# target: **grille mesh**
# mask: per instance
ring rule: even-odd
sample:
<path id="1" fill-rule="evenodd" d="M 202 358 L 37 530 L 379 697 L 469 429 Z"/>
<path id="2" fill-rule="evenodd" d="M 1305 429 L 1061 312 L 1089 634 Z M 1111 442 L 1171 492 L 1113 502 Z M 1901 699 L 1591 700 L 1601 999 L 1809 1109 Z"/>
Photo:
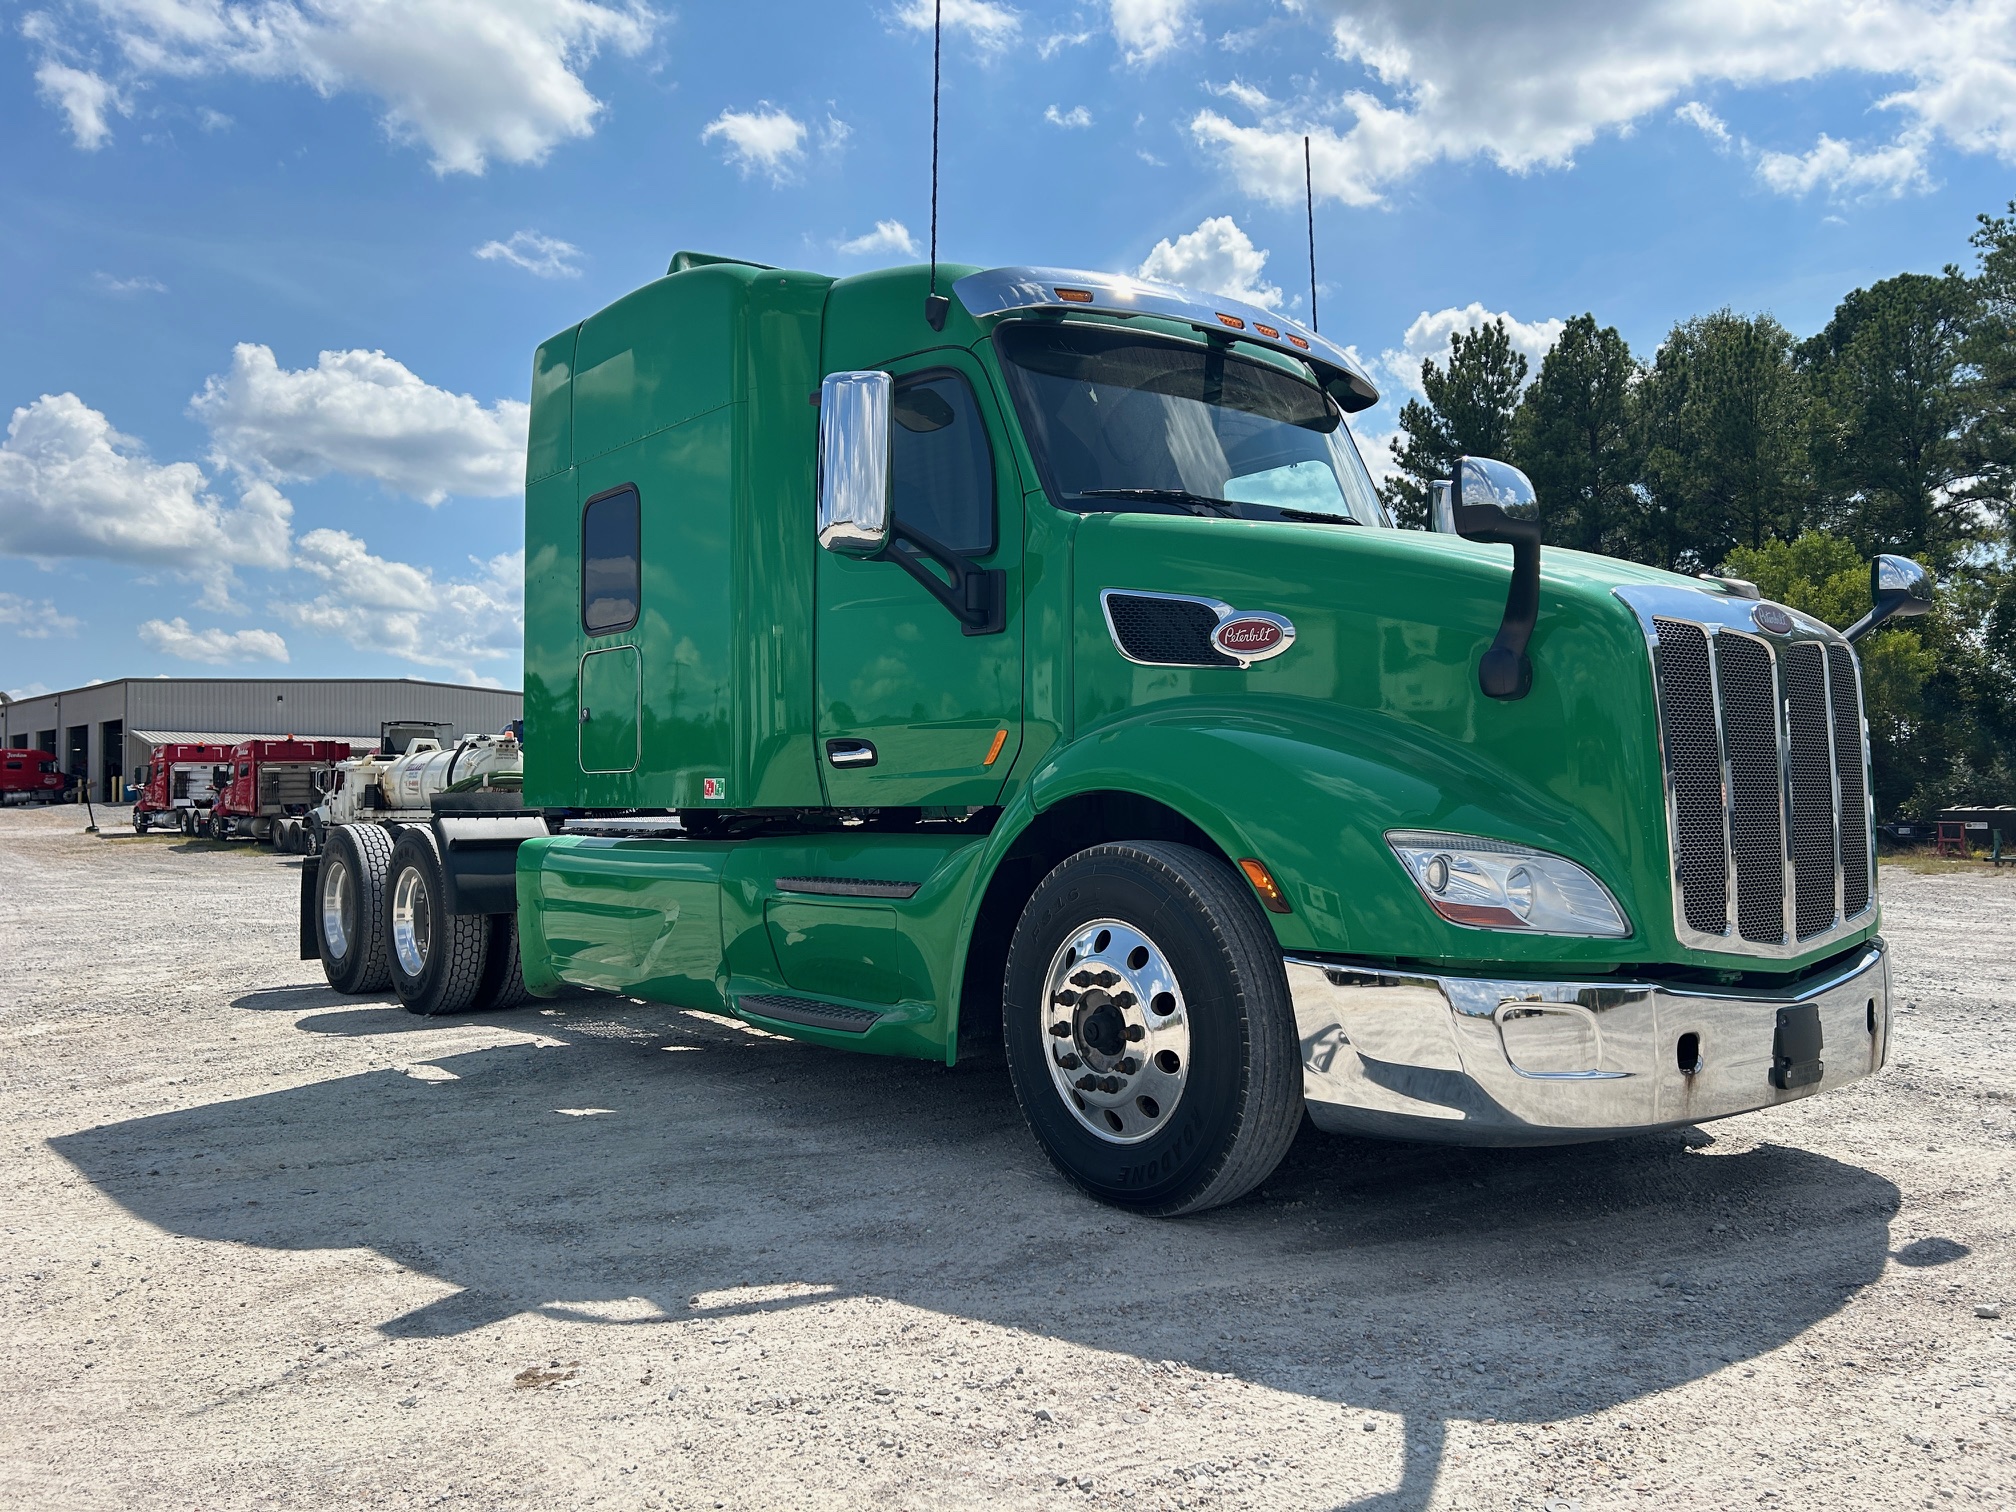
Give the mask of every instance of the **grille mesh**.
<path id="1" fill-rule="evenodd" d="M 1716 730 L 1707 636 L 1698 626 L 1664 619 L 1655 622 L 1658 632 L 1657 667 L 1668 754 L 1674 782 L 1677 825 L 1676 870 L 1688 924 L 1699 931 L 1719 933 L 1726 929 L 1728 865 L 1724 830 L 1722 766 Z"/>
<path id="2" fill-rule="evenodd" d="M 1795 931 L 1800 940 L 1830 929 L 1835 919 L 1835 825 L 1830 724 L 1823 648 L 1818 643 L 1806 642 L 1788 646 L 1782 654 L 1787 714 Z"/>
<path id="3" fill-rule="evenodd" d="M 1824 936 L 1839 923 L 1865 915 L 1874 898 L 1867 834 L 1869 798 L 1858 669 L 1847 646 L 1806 639 L 1772 639 L 1730 628 L 1711 630 L 1693 621 L 1660 617 L 1652 620 L 1663 745 L 1672 795 L 1673 848 L 1679 912 L 1689 930 L 1728 941 L 1722 948 L 1767 952 Z"/>
<path id="4" fill-rule="evenodd" d="M 1857 674 L 1852 654 L 1844 645 L 1827 648 L 1836 758 L 1840 795 L 1840 849 L 1842 868 L 1842 913 L 1849 918 L 1863 912 L 1869 904 L 1870 888 L 1863 736 Z"/>
<path id="5" fill-rule="evenodd" d="M 1159 664 L 1214 667 L 1239 665 L 1236 660 L 1219 651 L 1209 640 L 1219 617 L 1205 604 L 1180 599 L 1113 593 L 1106 597 L 1106 606 L 1115 639 L 1125 654 L 1137 661 Z"/>
<path id="6" fill-rule="evenodd" d="M 1730 779 L 1729 823 L 1736 878 L 1738 933 L 1748 941 L 1777 944 L 1784 939 L 1784 842 L 1775 682 L 1770 654 L 1759 641 L 1726 632 L 1715 639 Z"/>

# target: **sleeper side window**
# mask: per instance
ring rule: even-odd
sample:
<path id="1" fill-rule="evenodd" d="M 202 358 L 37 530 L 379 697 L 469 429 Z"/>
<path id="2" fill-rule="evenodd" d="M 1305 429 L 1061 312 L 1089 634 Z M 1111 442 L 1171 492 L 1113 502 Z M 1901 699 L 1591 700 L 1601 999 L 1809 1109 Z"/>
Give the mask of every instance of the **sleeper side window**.
<path id="1" fill-rule="evenodd" d="M 634 486 L 627 485 L 592 498 L 584 508 L 582 528 L 582 623 L 591 636 L 615 632 L 633 627 L 639 616 L 640 578 L 640 499 Z"/>
<path id="2" fill-rule="evenodd" d="M 892 511 L 896 523 L 908 525 L 960 555 L 979 556 L 989 554 L 997 545 L 992 452 L 978 404 L 964 377 L 943 371 L 897 380 L 893 396 L 892 457 Z"/>

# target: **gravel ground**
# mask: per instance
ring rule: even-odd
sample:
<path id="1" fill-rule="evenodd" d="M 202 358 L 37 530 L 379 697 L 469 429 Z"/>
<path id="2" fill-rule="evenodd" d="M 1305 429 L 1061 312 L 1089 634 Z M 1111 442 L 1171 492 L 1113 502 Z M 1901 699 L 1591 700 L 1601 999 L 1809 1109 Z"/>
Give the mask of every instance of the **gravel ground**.
<path id="1" fill-rule="evenodd" d="M 1456 1151 L 1304 1134 L 1259 1195 L 1196 1220 L 1140 1221 L 1083 1201 L 1055 1178 L 1021 1127 L 1004 1074 L 855 1057 L 799 1045 L 706 1016 L 584 999 L 445 1024 L 330 992 L 294 949 L 297 863 L 266 851 L 120 833 L 125 811 L 101 810 L 103 838 L 67 809 L 0 813 L 0 1327 L 12 1382 L 0 1395 L 0 1498 L 37 1507 L 904 1508 L 2016 1508 L 2016 1032 L 2016 875 L 1884 873 L 1902 1009 L 1889 1070 L 1846 1092 L 1692 1131 L 1561 1151 Z"/>

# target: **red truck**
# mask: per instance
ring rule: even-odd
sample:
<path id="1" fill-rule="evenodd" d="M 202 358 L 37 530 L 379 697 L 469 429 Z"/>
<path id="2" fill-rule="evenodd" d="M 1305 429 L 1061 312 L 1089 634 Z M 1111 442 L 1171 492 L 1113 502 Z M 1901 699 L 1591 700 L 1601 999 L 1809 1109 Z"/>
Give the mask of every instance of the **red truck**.
<path id="1" fill-rule="evenodd" d="M 352 756 L 351 744 L 342 740 L 303 740 L 291 736 L 283 739 L 258 739 L 241 742 L 229 753 L 228 764 L 216 768 L 216 793 L 210 812 L 210 835 L 221 840 L 240 835 L 271 842 L 277 819 L 305 814 L 323 797 L 314 784 L 315 773 Z"/>
<path id="2" fill-rule="evenodd" d="M 209 822 L 219 765 L 232 760 L 232 748 L 215 743 L 169 743 L 155 747 L 145 771 L 143 784 L 133 810 L 133 825 L 136 833 L 146 833 L 151 829 L 178 829 L 185 834 L 194 834 Z"/>
<path id="3" fill-rule="evenodd" d="M 76 779 L 60 772 L 56 754 L 37 750 L 9 747 L 0 750 L 0 804 L 60 801 Z"/>

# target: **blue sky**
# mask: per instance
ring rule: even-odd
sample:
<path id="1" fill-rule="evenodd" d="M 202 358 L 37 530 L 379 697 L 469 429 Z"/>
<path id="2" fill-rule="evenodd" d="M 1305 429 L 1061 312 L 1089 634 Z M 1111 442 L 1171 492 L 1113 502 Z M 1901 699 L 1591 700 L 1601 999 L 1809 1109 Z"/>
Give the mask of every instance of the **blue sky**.
<path id="1" fill-rule="evenodd" d="M 127 675 L 409 675 L 517 684 L 522 400 L 537 341 L 655 275 L 681 246 L 840 273 L 909 260 L 928 232 L 930 0 L 653 7 L 614 0 L 54 0 L 0 8 L 0 383 L 0 689 L 17 692 Z M 1360 352 L 1393 398 L 1452 330 L 1501 313 L 1536 356 L 1562 318 L 1590 309 L 1648 356 L 1673 321 L 1727 304 L 1815 330 L 1851 287 L 1965 258 L 1974 216 L 2016 196 L 2016 0 L 1662 0 L 1228 2 L 1141 0 L 1059 6 L 947 0 L 940 248 L 954 260 L 1140 270 L 1307 311 L 1300 139 L 1314 135 L 1321 327 Z M 1375 460 L 1395 406 L 1384 404 L 1357 426 Z"/>

